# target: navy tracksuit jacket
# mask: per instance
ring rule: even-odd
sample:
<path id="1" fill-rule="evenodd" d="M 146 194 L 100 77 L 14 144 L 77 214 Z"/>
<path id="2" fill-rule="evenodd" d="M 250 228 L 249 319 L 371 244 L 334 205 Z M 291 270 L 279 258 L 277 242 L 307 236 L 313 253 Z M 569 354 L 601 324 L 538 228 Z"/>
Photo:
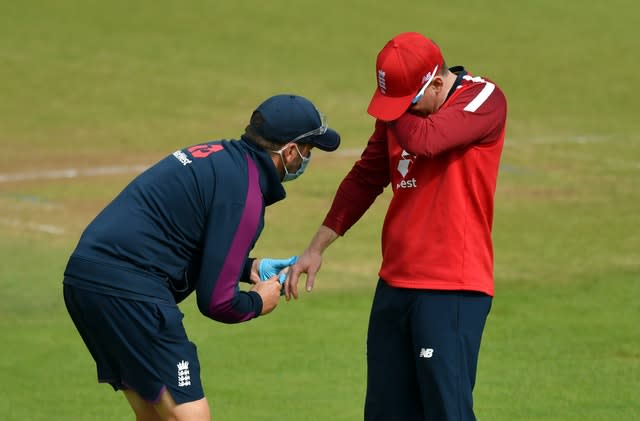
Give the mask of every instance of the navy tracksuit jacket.
<path id="1" fill-rule="evenodd" d="M 252 260 L 248 256 L 263 228 L 265 207 L 285 198 L 285 192 L 269 153 L 245 140 L 236 141 L 214 141 L 176 151 L 135 178 L 86 228 L 67 264 L 64 283 L 106 294 L 147 301 L 180 302 L 195 290 L 199 309 L 206 316 L 225 323 L 242 322 L 258 316 L 262 309 L 262 300 L 256 292 L 239 291 L 238 281 L 248 281 Z"/>

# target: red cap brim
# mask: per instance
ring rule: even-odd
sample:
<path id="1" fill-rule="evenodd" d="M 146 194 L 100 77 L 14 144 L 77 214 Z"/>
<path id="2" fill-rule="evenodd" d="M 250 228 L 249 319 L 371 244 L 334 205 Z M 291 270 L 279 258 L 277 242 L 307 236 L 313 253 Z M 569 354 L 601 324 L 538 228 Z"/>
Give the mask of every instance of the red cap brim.
<path id="1" fill-rule="evenodd" d="M 407 96 L 396 97 L 386 96 L 382 94 L 378 88 L 377 88 L 371 100 L 367 110 L 368 113 L 377 119 L 384 121 L 392 121 L 397 119 L 407 111 L 415 94 L 411 94 Z"/>

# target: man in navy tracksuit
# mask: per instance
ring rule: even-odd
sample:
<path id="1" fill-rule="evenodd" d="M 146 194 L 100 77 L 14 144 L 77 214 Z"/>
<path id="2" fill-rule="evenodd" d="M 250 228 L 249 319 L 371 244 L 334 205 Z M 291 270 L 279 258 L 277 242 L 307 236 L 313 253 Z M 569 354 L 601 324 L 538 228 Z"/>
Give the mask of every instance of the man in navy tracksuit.
<path id="1" fill-rule="evenodd" d="M 331 152 L 340 145 L 339 133 L 327 127 L 324 117 L 308 99 L 293 95 L 277 95 L 266 100 L 255 110 L 242 138 L 236 141 L 213 141 L 176 151 L 135 178 L 86 228 L 66 267 L 64 281 L 64 298 L 70 315 L 96 363 L 99 381 L 109 383 L 117 390 L 123 390 L 138 419 L 210 419 L 210 411 L 202 388 L 196 346 L 188 339 L 182 323 L 182 314 L 176 304 L 196 290 L 198 309 L 206 316 L 225 323 L 238 323 L 269 313 L 278 303 L 281 287 L 278 274 L 294 261 L 271 259 L 253 260 L 249 255 L 264 226 L 264 208 L 286 197 L 282 182 L 294 179 L 304 172 L 313 146 Z M 250 291 L 240 291 L 238 281 L 254 284 Z"/>

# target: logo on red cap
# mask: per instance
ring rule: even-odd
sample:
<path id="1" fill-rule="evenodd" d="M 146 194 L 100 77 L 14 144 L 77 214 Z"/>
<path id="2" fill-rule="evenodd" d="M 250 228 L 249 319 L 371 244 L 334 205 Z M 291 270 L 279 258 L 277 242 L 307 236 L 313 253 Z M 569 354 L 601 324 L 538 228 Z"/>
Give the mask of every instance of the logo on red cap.
<path id="1" fill-rule="evenodd" d="M 385 121 L 395 120 L 403 114 L 409 107 L 413 98 L 421 87 L 435 76 L 436 69 L 443 66 L 444 62 L 440 49 L 432 40 L 419 33 L 409 32 L 400 34 L 389 41 L 378 54 L 376 63 L 377 81 L 377 88 L 370 103 L 368 111 L 372 116 Z"/>
<path id="2" fill-rule="evenodd" d="M 380 90 L 384 95 L 386 92 L 386 86 L 385 75 L 386 73 L 382 70 L 378 70 L 378 85 Z"/>

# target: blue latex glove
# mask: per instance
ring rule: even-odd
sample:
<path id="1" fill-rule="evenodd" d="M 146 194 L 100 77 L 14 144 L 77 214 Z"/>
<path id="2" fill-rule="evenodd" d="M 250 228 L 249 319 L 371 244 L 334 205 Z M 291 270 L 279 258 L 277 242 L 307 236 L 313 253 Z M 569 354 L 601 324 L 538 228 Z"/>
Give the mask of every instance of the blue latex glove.
<path id="1" fill-rule="evenodd" d="M 288 274 L 284 273 L 280 274 L 280 273 L 281 271 L 297 262 L 298 256 L 293 256 L 287 259 L 277 259 L 265 258 L 261 259 L 258 268 L 259 275 L 260 281 L 264 281 L 270 278 L 279 274 L 279 282 L 283 285 L 286 280 Z"/>

